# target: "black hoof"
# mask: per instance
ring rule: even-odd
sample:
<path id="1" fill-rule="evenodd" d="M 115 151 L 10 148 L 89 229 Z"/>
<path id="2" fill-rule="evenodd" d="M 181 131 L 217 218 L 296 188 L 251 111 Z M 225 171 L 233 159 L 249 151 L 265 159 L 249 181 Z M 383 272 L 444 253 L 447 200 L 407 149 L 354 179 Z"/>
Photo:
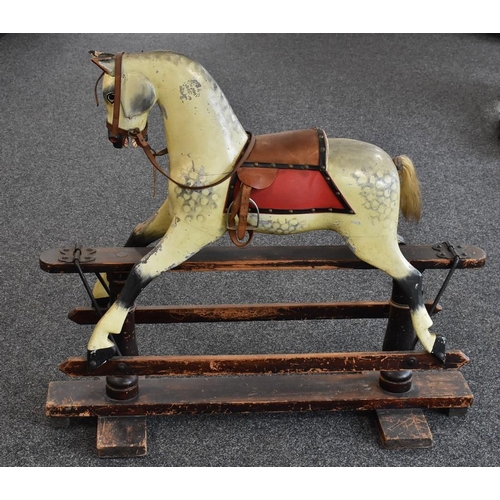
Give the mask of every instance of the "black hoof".
<path id="1" fill-rule="evenodd" d="M 433 355 L 437 358 L 443 363 L 445 362 L 446 358 L 446 353 L 445 349 L 446 339 L 441 335 L 436 335 L 436 339 L 433 346 L 431 353 Z"/>
<path id="2" fill-rule="evenodd" d="M 116 355 L 117 353 L 115 346 L 110 347 L 91 351 L 89 349 L 87 352 L 87 365 L 88 371 L 94 371 L 104 364 L 107 361 Z"/>

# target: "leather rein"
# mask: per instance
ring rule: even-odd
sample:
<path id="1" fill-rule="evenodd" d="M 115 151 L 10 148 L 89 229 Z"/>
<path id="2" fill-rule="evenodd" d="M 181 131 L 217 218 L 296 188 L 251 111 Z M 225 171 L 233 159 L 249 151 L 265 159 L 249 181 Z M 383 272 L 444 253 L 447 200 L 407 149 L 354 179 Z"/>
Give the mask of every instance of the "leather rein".
<path id="1" fill-rule="evenodd" d="M 132 137 L 143 150 L 154 168 L 158 172 L 180 188 L 194 191 L 201 190 L 217 186 L 230 178 L 233 174 L 246 160 L 250 154 L 255 144 L 255 137 L 247 131 L 248 139 L 237 160 L 231 171 L 218 180 L 212 183 L 199 186 L 193 186 L 182 183 L 169 176 L 159 164 L 155 158 L 169 153 L 166 148 L 158 153 L 152 149 L 146 138 L 147 124 L 145 129 L 141 131 L 138 129 L 130 130 L 126 130 L 119 128 L 121 93 L 122 69 L 122 58 L 124 53 L 120 52 L 115 55 L 115 82 L 113 112 L 113 120 L 110 125 L 106 120 L 106 126 L 114 137 L 120 136 Z M 95 92 L 97 103 L 97 86 L 104 73 L 104 71 L 96 83 Z"/>

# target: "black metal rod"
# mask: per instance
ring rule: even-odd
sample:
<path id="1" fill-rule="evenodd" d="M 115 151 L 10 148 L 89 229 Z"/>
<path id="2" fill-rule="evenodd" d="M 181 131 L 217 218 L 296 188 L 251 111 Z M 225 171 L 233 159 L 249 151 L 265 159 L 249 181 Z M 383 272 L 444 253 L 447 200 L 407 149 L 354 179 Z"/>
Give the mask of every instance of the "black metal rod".
<path id="1" fill-rule="evenodd" d="M 96 276 L 105 290 L 109 297 L 111 294 L 110 289 L 108 285 L 101 275 L 100 273 L 95 273 Z"/>
<path id="2" fill-rule="evenodd" d="M 103 314 L 94 296 L 93 295 L 87 280 L 81 268 L 79 260 L 75 258 L 73 262 L 77 268 L 78 272 L 79 275 L 84 286 L 91 301 L 93 306 L 97 312 L 100 318 L 104 315 Z"/>
<path id="3" fill-rule="evenodd" d="M 460 260 L 460 256 L 456 255 L 453 262 L 452 266 L 435 299 L 429 311 L 429 315 L 433 315 L 439 302 L 439 301 L 447 287 L 450 281 L 453 274 L 457 267 Z"/>
<path id="4" fill-rule="evenodd" d="M 87 280 L 81 268 L 79 259 L 74 257 L 73 262 L 77 269 L 82 282 L 92 303 L 92 304 L 100 318 L 103 316 L 102 310 L 100 308 L 94 296 L 93 295 Z M 112 335 L 107 336 L 114 343 L 118 356 L 122 356 L 120 350 L 115 340 Z"/>

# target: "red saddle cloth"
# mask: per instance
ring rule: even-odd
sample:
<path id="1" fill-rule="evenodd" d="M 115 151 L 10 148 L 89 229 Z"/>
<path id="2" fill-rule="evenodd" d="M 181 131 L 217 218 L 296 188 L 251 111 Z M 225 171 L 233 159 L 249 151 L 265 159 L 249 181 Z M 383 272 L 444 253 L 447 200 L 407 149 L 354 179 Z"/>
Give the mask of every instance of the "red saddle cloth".
<path id="1" fill-rule="evenodd" d="M 275 180 L 268 188 L 252 190 L 251 197 L 261 212 L 271 212 L 280 213 L 293 211 L 298 212 L 329 211 L 342 212 L 346 211 L 345 203 L 332 189 L 320 171 L 307 170 L 279 169 Z"/>
<path id="2" fill-rule="evenodd" d="M 329 212 L 352 213 L 351 209 L 326 169 L 326 134 L 320 129 L 310 129 L 257 136 L 255 146 L 247 160 L 239 169 L 231 185 L 226 207 L 237 197 L 242 182 L 252 188 L 250 195 L 261 213 L 298 213 Z M 251 204 L 248 210 L 255 212 L 255 207 Z"/>

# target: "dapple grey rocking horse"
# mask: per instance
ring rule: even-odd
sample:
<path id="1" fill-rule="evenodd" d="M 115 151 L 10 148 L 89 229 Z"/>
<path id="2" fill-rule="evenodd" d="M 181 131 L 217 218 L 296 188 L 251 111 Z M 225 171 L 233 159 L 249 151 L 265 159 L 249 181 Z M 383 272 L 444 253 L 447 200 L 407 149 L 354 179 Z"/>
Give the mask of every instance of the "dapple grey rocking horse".
<path id="1" fill-rule="evenodd" d="M 405 156 L 392 157 L 374 145 L 350 139 L 327 139 L 322 129 L 264 135 L 255 137 L 245 131 L 216 82 L 200 64 L 182 55 L 166 51 L 131 54 L 110 54 L 91 52 L 93 62 L 103 70 L 103 94 L 106 105 L 109 138 L 118 149 L 132 140 L 142 147 L 155 167 L 169 178 L 168 197 L 155 214 L 135 228 L 125 246 L 146 246 L 159 240 L 149 253 L 131 270 L 121 294 L 95 326 L 88 344 L 89 367 L 95 369 L 117 353 L 109 335 L 119 333 L 128 314 L 142 289 L 162 272 L 177 266 L 228 231 L 233 241 L 243 247 L 246 233 L 288 234 L 329 229 L 339 233 L 357 257 L 391 276 L 406 294 L 415 332 L 423 347 L 443 362 L 445 358 L 445 338 L 428 332 L 432 321 L 423 303 L 422 276 L 404 257 L 399 248 L 397 231 L 399 211 L 407 218 L 418 219 L 420 214 L 420 192 L 412 162 Z M 159 105 L 163 117 L 170 169 L 168 175 L 161 169 L 147 141 L 146 127 L 149 113 L 155 104 Z M 105 292 L 99 282 L 94 290 L 95 297 L 102 297 Z"/>

